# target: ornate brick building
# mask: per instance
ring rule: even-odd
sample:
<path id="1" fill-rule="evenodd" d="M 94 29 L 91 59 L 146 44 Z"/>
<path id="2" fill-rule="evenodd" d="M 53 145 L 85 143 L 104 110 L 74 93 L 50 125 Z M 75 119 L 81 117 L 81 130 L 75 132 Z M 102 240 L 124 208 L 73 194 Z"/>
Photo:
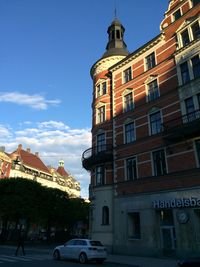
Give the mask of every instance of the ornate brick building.
<path id="1" fill-rule="evenodd" d="M 93 80 L 92 127 L 92 147 L 85 151 L 82 158 L 84 168 L 91 171 L 90 197 L 91 201 L 90 232 L 92 238 L 101 239 L 112 251 L 127 254 L 154 255 L 195 255 L 200 253 L 200 9 L 199 0 L 171 0 L 160 27 L 160 34 L 133 52 L 129 53 L 124 42 L 124 28 L 118 19 L 114 19 L 108 30 L 109 38 L 105 54 L 91 67 L 91 76 Z"/>
<path id="2" fill-rule="evenodd" d="M 36 152 L 35 154 L 31 152 L 30 147 L 24 150 L 21 143 L 16 150 L 10 154 L 10 159 L 12 159 L 12 167 L 7 177 L 16 177 L 34 180 L 40 183 L 44 186 L 55 188 L 59 189 L 66 192 L 71 197 L 80 197 L 80 183 L 71 175 L 65 171 L 64 166 L 64 161 L 59 161 L 59 166 L 56 170 L 55 168 L 46 166 L 38 155 L 40 154 Z"/>

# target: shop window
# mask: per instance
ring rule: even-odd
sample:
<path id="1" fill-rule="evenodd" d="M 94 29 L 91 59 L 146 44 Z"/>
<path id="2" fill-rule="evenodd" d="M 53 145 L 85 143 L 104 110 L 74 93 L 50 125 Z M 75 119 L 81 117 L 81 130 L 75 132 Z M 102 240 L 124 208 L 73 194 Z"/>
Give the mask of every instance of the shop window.
<path id="1" fill-rule="evenodd" d="M 188 64 L 189 63 L 185 62 L 181 64 L 180 67 L 181 75 L 182 83 L 183 85 L 189 82 L 190 81 L 190 77 L 189 72 Z"/>
<path id="2" fill-rule="evenodd" d="M 102 209 L 102 224 L 105 225 L 109 225 L 109 210 L 108 206 L 104 206 Z"/>
<path id="3" fill-rule="evenodd" d="M 199 55 L 197 55 L 191 59 L 192 65 L 193 74 L 194 78 L 196 78 L 200 77 L 200 60 Z"/>
<path id="4" fill-rule="evenodd" d="M 165 175 L 167 172 L 166 167 L 166 163 L 165 154 L 164 150 L 159 150 L 157 151 L 156 151 L 152 153 L 153 159 L 153 166 L 154 176 L 156 176 Z"/>
<path id="5" fill-rule="evenodd" d="M 149 102 L 152 101 L 156 100 L 159 96 L 159 91 L 158 87 L 157 80 L 155 80 L 151 82 L 147 85 L 148 89 L 148 100 Z"/>
<path id="6" fill-rule="evenodd" d="M 128 213 L 128 237 L 131 239 L 141 239 L 141 232 L 140 217 L 140 213 L 138 212 L 131 212 L 133 213 Z"/>
<path id="7" fill-rule="evenodd" d="M 124 96 L 124 112 L 126 112 L 132 110 L 133 110 L 134 106 L 133 100 L 133 96 L 132 92 L 130 93 L 129 93 L 125 95 Z"/>
<path id="8" fill-rule="evenodd" d="M 123 73 L 124 75 L 124 83 L 125 83 L 129 82 L 132 78 L 132 74 L 131 67 L 127 68 Z"/>
<path id="9" fill-rule="evenodd" d="M 200 139 L 195 141 L 196 150 L 198 165 L 198 167 L 200 167 Z"/>
<path id="10" fill-rule="evenodd" d="M 179 8 L 177 11 L 173 13 L 173 17 L 174 21 L 178 20 L 181 16 L 181 12 Z"/>
<path id="11" fill-rule="evenodd" d="M 105 110 L 105 106 L 101 106 L 101 107 L 97 109 L 97 123 L 101 123 L 105 122 L 106 116 Z"/>
<path id="12" fill-rule="evenodd" d="M 133 181 L 131 180 L 137 179 L 137 169 L 136 158 L 134 157 L 132 158 L 130 158 L 126 160 L 126 172 L 127 180 L 129 181 Z"/>
<path id="13" fill-rule="evenodd" d="M 150 114 L 149 119 L 150 117 L 150 134 L 152 135 L 160 133 L 162 130 L 161 115 L 160 111 L 157 111 L 157 112 Z"/>
<path id="14" fill-rule="evenodd" d="M 125 129 L 124 127 L 125 133 L 125 143 L 127 144 L 135 141 L 135 127 L 134 122 L 130 122 L 130 123 L 125 124 Z"/>
<path id="15" fill-rule="evenodd" d="M 198 21 L 196 22 L 191 26 L 193 37 L 194 39 L 198 39 L 196 38 L 200 37 L 200 31 L 199 22 Z"/>
<path id="16" fill-rule="evenodd" d="M 155 59 L 155 53 L 154 52 L 152 53 L 146 57 L 146 70 L 148 70 L 154 67 L 155 67 L 156 64 Z"/>
<path id="17" fill-rule="evenodd" d="M 103 134 L 98 134 L 97 137 L 97 152 L 105 151 L 106 147 L 105 133 L 101 133 Z"/>
<path id="18" fill-rule="evenodd" d="M 97 166 L 96 169 L 96 185 L 104 185 L 105 181 L 105 168 L 102 164 L 101 166 Z"/>
<path id="19" fill-rule="evenodd" d="M 174 224 L 173 213 L 171 209 L 164 209 L 166 210 L 161 210 L 159 211 L 160 217 L 160 225 L 169 226 L 173 226 Z"/>
<path id="20" fill-rule="evenodd" d="M 190 41 L 189 36 L 188 29 L 187 29 L 181 33 L 182 41 L 182 45 L 185 46 L 188 44 L 189 44 Z"/>
<path id="21" fill-rule="evenodd" d="M 194 213 L 195 219 L 194 218 L 195 225 L 196 230 L 195 228 L 196 239 L 199 243 L 200 241 L 200 209 L 194 209 Z"/>

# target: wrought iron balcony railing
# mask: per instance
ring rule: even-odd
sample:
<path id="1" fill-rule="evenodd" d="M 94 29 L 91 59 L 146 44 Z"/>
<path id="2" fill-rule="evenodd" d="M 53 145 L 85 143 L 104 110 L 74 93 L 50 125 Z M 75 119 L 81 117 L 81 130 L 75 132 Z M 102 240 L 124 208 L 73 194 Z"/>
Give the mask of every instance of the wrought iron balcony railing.
<path id="1" fill-rule="evenodd" d="M 182 138 L 192 137 L 199 133 L 200 131 L 200 110 L 195 110 L 195 111 L 182 116 L 180 116 L 172 120 L 168 121 L 163 124 L 163 137 L 171 141 L 177 141 L 177 139 Z"/>
<path id="2" fill-rule="evenodd" d="M 88 149 L 83 152 L 82 157 L 82 164 L 85 169 L 89 170 L 95 165 L 104 163 L 110 161 L 112 161 L 113 157 L 113 149 L 112 145 L 100 145 L 102 146 L 93 147 Z"/>

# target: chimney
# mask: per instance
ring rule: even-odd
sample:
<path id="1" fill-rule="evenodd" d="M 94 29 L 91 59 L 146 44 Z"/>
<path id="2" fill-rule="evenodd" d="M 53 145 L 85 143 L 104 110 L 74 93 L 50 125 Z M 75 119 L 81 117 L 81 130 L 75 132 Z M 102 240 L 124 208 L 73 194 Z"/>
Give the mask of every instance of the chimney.
<path id="1" fill-rule="evenodd" d="M 27 148 L 27 152 L 30 153 L 31 152 L 30 148 Z"/>
<path id="2" fill-rule="evenodd" d="M 39 157 L 39 152 L 35 152 L 35 156 Z"/>
<path id="3" fill-rule="evenodd" d="M 5 152 L 5 146 L 0 146 L 0 152 Z"/>
<path id="4" fill-rule="evenodd" d="M 19 144 L 18 147 L 18 151 L 21 151 L 22 149 L 22 144 Z"/>

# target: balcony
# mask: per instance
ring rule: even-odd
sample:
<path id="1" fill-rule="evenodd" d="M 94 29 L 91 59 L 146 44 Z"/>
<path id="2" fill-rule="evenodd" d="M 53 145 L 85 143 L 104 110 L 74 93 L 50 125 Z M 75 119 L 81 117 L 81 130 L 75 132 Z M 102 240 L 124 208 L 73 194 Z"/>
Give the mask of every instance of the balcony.
<path id="1" fill-rule="evenodd" d="M 172 120 L 168 121 L 163 124 L 163 139 L 170 143 L 174 143 L 188 138 L 192 138 L 198 136 L 199 136 L 200 130 L 200 110 L 194 110 L 196 111 L 187 114 L 183 116 L 178 117 Z"/>
<path id="2" fill-rule="evenodd" d="M 107 162 L 109 162 L 113 160 L 113 147 L 110 145 L 102 145 L 99 147 L 94 147 L 90 148 L 83 152 L 82 157 L 82 165 L 86 170 L 90 170 L 93 166 L 99 164 L 103 164 Z"/>

